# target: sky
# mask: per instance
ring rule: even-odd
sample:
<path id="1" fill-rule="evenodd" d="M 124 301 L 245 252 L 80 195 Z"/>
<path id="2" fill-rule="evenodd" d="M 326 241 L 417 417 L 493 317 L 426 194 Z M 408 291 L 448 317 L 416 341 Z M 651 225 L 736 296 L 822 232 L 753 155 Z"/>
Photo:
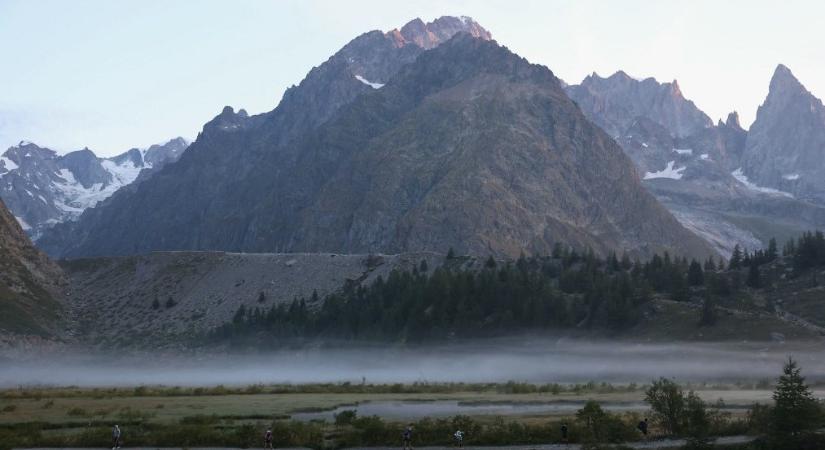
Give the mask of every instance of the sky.
<path id="1" fill-rule="evenodd" d="M 115 155 L 133 147 L 144 147 L 178 136 L 193 138 L 226 104 L 256 114 L 274 109 L 286 88 L 299 82 L 313 66 L 317 66 L 357 35 L 374 29 L 391 30 L 418 16 L 427 22 L 442 15 L 469 15 L 491 32 L 495 40 L 534 63 L 546 65 L 568 83 L 577 83 L 593 71 L 605 77 L 620 69 L 637 78 L 654 77 L 660 81 L 678 80 L 682 93 L 715 120 L 737 109 L 744 127 L 750 126 L 766 93 L 775 66 L 783 62 L 814 95 L 825 98 L 825 2 L 817 1 L 595 0 L 417 0 L 413 2 L 362 1 L 262 0 L 208 1 L 0 0 L 0 150 L 25 140 L 63 152 L 89 147 L 100 155 Z"/>

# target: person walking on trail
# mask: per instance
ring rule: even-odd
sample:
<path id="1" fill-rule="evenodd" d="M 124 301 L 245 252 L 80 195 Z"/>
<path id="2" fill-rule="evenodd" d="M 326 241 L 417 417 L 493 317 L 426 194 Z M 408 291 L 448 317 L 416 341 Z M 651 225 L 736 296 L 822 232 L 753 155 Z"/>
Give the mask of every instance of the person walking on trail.
<path id="1" fill-rule="evenodd" d="M 413 450 L 412 443 L 412 426 L 408 425 L 405 429 L 402 435 L 403 443 L 403 450 Z"/>
<path id="2" fill-rule="evenodd" d="M 457 430 L 454 434 L 454 438 L 456 442 L 456 444 L 459 448 L 463 448 L 463 442 L 464 432 L 460 430 Z"/>
<path id="3" fill-rule="evenodd" d="M 264 436 L 264 449 L 273 449 L 273 435 L 271 429 L 267 429 Z"/>
<path id="4" fill-rule="evenodd" d="M 643 435 L 645 439 L 647 439 L 648 433 L 648 419 L 644 417 L 644 420 L 639 422 L 640 423 L 636 426 Z"/>
<path id="5" fill-rule="evenodd" d="M 120 448 L 121 431 L 118 425 L 114 425 L 112 432 L 112 449 L 115 450 Z"/>
<path id="6" fill-rule="evenodd" d="M 561 437 L 562 443 L 567 444 L 568 442 L 568 427 L 566 423 L 562 423 L 561 428 Z"/>

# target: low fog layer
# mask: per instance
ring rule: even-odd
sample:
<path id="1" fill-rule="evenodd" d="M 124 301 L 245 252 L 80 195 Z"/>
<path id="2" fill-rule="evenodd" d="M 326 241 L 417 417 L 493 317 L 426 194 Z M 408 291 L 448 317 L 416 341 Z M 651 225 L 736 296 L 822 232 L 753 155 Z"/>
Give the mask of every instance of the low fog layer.
<path id="1" fill-rule="evenodd" d="M 416 348 L 375 347 L 336 349 L 309 349 L 250 355 L 219 355 L 176 357 L 160 355 L 98 357 L 89 355 L 62 356 L 23 362 L 3 361 L 0 365 L 0 387 L 45 385 L 104 386 L 166 385 L 185 386 L 336 382 L 401 383 L 424 382 L 502 382 L 510 380 L 538 383 L 603 381 L 616 383 L 635 382 L 644 383 L 661 376 L 696 382 L 755 381 L 774 378 L 780 373 L 783 361 L 791 354 L 799 362 L 810 381 L 825 380 L 825 350 L 816 345 L 804 346 L 797 344 L 752 345 L 742 344 L 655 344 L 597 343 L 568 340 L 514 339 L 510 340 Z"/>

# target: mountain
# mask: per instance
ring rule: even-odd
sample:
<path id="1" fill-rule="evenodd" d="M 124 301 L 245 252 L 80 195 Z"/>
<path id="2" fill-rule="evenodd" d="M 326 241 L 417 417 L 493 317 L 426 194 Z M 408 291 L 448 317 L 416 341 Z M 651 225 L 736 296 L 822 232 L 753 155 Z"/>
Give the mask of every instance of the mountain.
<path id="1" fill-rule="evenodd" d="M 767 98 L 758 110 L 756 119 L 749 131 L 746 146 L 741 163 L 742 173 L 756 184 L 788 192 L 796 196 L 825 204 L 825 108 L 820 100 L 810 93 L 794 76 L 788 68 L 780 64 L 776 69 L 771 80 Z"/>
<path id="2" fill-rule="evenodd" d="M 640 118 L 646 118 L 662 126 L 676 137 L 685 137 L 713 125 L 709 117 L 683 96 L 676 80 L 671 83 L 659 83 L 653 78 L 638 80 L 620 71 L 607 78 L 603 78 L 594 73 L 583 80 L 581 84 L 566 87 L 568 94 L 582 109 L 588 117 L 592 117 L 596 123 L 612 136 L 617 137 L 624 136 L 630 127 Z"/>
<path id="3" fill-rule="evenodd" d="M 642 256 L 665 250 L 704 258 L 714 252 L 701 240 L 686 230 L 642 187 L 631 163 L 611 138 L 593 126 L 564 92 L 551 70 L 528 62 L 488 39 L 458 32 L 450 40 L 424 52 L 419 48 L 417 59 L 398 67 L 389 79 L 377 78 L 361 61 L 372 61 L 364 39 L 375 40 L 378 51 L 388 51 L 380 37 L 395 36 L 368 32 L 310 73 L 300 86 L 288 91 L 276 110 L 254 118 L 227 108 L 206 126 L 179 163 L 169 166 L 131 191 L 114 196 L 109 203 L 86 212 L 78 222 L 40 239 L 52 254 L 69 257 L 142 253 L 153 250 L 212 250 L 371 253 L 370 252 L 446 251 L 450 246 L 464 253 L 516 256 L 521 252 L 549 253 L 554 243 L 593 248 L 598 253 L 623 250 Z M 360 59 L 340 58 L 356 48 L 367 53 Z M 229 166 L 215 164 L 219 155 L 231 155 Z M 369 86 L 356 79 L 354 71 L 381 87 Z M 341 104 L 332 112 L 331 103 Z"/>
<path id="4" fill-rule="evenodd" d="M 47 258 L 45 254 L 35 248 L 15 218 L 0 199 L 0 333 L 29 334 L 48 336 L 57 332 L 57 323 L 63 309 L 61 301 L 62 290 L 65 285 L 65 278 L 61 269 Z"/>
<path id="5" fill-rule="evenodd" d="M 189 144 L 182 138 L 175 138 L 163 144 L 154 145 L 146 149 L 133 148 L 122 154 L 111 158 L 98 158 L 89 148 L 60 155 L 54 151 L 25 141 L 5 151 L 0 158 L 0 195 L 29 235 L 36 239 L 46 229 L 57 223 L 74 220 L 86 209 L 111 196 L 115 191 L 133 182 L 143 173 L 142 179 L 170 162 L 176 161 Z"/>
<path id="6" fill-rule="evenodd" d="M 784 240 L 805 230 L 825 227 L 825 207 L 799 198 L 756 177 L 751 179 L 745 162 L 753 144 L 754 126 L 749 132 L 741 127 L 736 111 L 714 126 L 706 115 L 682 95 L 676 83 L 658 83 L 653 77 L 638 81 L 620 71 L 610 77 L 587 76 L 580 86 L 570 85 L 565 89 L 580 106 L 589 119 L 610 133 L 633 161 L 646 188 L 675 215 L 684 226 L 701 236 L 723 255 L 729 255 L 735 245 L 753 249 L 765 247 L 772 236 Z"/>

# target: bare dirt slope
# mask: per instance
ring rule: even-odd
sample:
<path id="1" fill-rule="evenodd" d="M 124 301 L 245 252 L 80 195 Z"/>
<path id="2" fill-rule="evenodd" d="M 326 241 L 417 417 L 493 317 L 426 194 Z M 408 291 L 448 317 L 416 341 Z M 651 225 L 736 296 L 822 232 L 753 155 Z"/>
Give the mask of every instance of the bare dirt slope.
<path id="1" fill-rule="evenodd" d="M 281 254 L 245 254 L 214 252 L 156 252 L 147 255 L 112 258 L 83 259 L 64 262 L 63 266 L 71 279 L 70 302 L 78 324 L 78 338 L 80 342 L 112 347 L 138 346 L 167 347 L 185 346 L 188 341 L 232 319 L 239 307 L 268 309 L 273 305 L 303 297 L 310 301 L 315 290 L 320 298 L 350 284 L 372 283 L 380 276 L 386 277 L 393 269 L 410 270 L 426 259 L 431 269 L 443 262 L 443 256 L 432 253 L 411 253 L 399 255 Z"/>

